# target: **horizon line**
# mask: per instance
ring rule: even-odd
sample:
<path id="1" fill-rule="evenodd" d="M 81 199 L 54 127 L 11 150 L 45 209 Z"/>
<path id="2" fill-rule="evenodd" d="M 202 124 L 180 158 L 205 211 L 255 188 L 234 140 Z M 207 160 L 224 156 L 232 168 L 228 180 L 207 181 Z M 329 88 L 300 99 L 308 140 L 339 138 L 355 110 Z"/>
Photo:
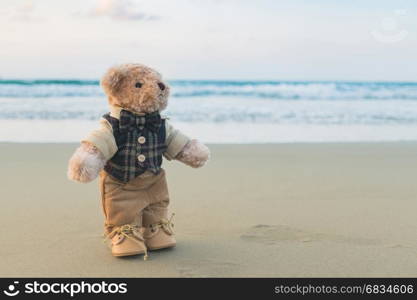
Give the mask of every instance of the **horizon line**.
<path id="1" fill-rule="evenodd" d="M 249 82 L 256 83 L 381 83 L 379 84 L 389 83 L 417 84 L 417 81 L 405 80 L 368 80 L 370 79 L 365 80 L 357 79 L 353 80 L 337 79 L 267 79 L 183 79 L 185 78 L 174 79 L 165 79 L 169 82 L 211 82 L 226 83 L 224 82 L 237 83 Z M 0 76 L 0 82 L 10 82 L 11 85 L 13 82 L 20 83 L 34 83 L 38 82 L 41 83 L 54 82 L 57 84 L 69 82 L 83 82 L 100 83 L 100 79 L 76 78 L 52 78 L 48 77 L 42 78 L 4 78 Z"/>

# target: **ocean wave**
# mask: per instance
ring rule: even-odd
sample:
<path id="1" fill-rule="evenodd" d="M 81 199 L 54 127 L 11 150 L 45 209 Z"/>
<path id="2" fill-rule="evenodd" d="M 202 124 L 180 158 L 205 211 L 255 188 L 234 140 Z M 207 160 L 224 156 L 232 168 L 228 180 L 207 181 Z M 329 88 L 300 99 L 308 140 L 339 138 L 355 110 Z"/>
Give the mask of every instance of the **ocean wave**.
<path id="1" fill-rule="evenodd" d="M 271 124 L 314 125 L 352 125 L 356 124 L 369 125 L 417 125 L 417 101 L 397 100 L 388 100 L 377 103 L 373 101 L 356 101 L 342 100 L 338 101 L 326 100 L 315 101 L 305 100 L 294 101 L 290 100 L 275 101 L 270 99 L 260 99 L 256 101 L 246 98 L 230 98 L 226 97 L 204 98 L 177 98 L 173 97 L 170 101 L 167 111 L 162 112 L 175 122 L 194 123 L 202 123 Z M 107 101 L 103 97 L 91 98 L 78 97 L 72 98 L 17 98 L 0 99 L 0 120 L 97 120 L 108 111 Z"/>
<path id="2" fill-rule="evenodd" d="M 313 82 L 267 81 L 240 81 L 174 80 L 169 82 L 172 87 L 172 96 L 180 98 L 195 97 L 205 98 L 210 97 L 234 97 L 285 100 L 417 100 L 417 83 L 407 82 Z M 0 80 L 0 98 L 42 98 L 65 97 L 100 97 L 104 96 L 98 80 Z"/>

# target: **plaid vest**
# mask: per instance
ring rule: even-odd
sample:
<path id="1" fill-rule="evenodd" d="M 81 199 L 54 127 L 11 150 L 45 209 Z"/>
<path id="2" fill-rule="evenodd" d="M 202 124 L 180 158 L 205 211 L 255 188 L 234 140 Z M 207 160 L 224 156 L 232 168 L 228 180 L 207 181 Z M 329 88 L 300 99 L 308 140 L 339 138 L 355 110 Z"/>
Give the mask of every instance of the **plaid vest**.
<path id="1" fill-rule="evenodd" d="M 102 116 L 111 124 L 118 149 L 116 153 L 106 164 L 104 170 L 113 177 L 125 183 L 135 178 L 148 170 L 155 174 L 160 172 L 162 161 L 162 155 L 166 150 L 167 147 L 165 141 L 166 137 L 165 120 L 161 118 L 159 112 L 156 112 L 144 115 L 138 115 L 122 109 L 119 120 L 107 114 Z"/>

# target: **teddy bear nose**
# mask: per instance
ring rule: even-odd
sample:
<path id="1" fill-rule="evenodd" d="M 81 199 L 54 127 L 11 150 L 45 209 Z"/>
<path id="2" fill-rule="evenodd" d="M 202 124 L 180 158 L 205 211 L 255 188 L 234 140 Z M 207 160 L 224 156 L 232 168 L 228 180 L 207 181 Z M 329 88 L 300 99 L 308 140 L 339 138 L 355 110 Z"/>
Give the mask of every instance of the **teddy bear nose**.
<path id="1" fill-rule="evenodd" d="M 163 91 L 165 89 L 165 85 L 161 82 L 158 83 L 159 88 Z"/>

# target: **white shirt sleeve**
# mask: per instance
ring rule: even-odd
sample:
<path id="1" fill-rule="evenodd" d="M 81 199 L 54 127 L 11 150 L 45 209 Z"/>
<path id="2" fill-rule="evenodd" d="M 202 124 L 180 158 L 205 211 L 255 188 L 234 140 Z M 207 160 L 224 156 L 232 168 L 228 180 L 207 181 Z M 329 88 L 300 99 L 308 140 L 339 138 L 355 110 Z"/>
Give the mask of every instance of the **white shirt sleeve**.
<path id="1" fill-rule="evenodd" d="M 168 160 L 171 160 L 175 158 L 182 150 L 185 146 L 190 140 L 187 136 L 177 129 L 175 129 L 166 119 L 165 123 L 166 127 L 166 139 L 167 149 L 164 155 Z"/>
<path id="2" fill-rule="evenodd" d="M 100 119 L 100 126 L 98 129 L 94 130 L 87 135 L 81 142 L 88 142 L 92 144 L 99 149 L 100 153 L 101 152 L 107 161 L 118 151 L 112 128 L 109 122 L 104 119 Z"/>

